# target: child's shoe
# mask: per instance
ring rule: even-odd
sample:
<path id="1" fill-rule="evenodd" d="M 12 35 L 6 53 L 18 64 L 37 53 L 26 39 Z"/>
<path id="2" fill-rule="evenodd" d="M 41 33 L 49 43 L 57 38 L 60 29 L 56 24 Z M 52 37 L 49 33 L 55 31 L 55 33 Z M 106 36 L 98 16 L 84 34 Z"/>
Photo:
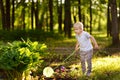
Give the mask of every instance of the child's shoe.
<path id="1" fill-rule="evenodd" d="M 85 73 L 87 74 L 85 75 L 89 77 L 91 74 L 92 73 Z"/>

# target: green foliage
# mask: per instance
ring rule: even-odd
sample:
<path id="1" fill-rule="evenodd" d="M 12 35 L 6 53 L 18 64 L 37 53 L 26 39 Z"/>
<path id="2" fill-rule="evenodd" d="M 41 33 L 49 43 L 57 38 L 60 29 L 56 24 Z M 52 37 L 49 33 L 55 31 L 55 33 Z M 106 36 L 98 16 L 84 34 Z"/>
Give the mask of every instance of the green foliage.
<path id="1" fill-rule="evenodd" d="M 24 71 L 27 69 L 35 68 L 38 64 L 42 64 L 43 63 L 43 59 L 42 59 L 46 52 L 45 51 L 47 48 L 45 44 L 39 44 L 37 41 L 33 42 L 32 42 L 29 40 L 25 41 L 15 41 L 11 43 L 7 43 L 9 44 L 5 46 L 2 46 L 0 49 L 0 69 L 7 70 L 14 70 L 19 72 L 23 72 Z"/>
<path id="2" fill-rule="evenodd" d="M 24 38 L 25 40 L 29 38 L 30 40 L 35 41 L 44 41 L 49 38 L 58 39 L 64 38 L 60 35 L 60 34 L 52 32 L 47 32 L 40 30 L 27 30 L 29 31 L 23 30 L 18 30 L 10 31 L 0 30 L 0 39 L 6 41 L 12 41 L 17 40 L 21 40 L 21 38 Z"/>

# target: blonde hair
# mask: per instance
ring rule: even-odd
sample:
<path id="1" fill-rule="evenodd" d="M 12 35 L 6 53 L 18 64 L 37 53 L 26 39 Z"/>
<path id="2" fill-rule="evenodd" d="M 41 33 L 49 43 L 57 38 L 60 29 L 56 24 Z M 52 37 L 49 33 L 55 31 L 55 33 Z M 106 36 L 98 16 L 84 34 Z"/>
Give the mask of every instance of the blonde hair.
<path id="1" fill-rule="evenodd" d="M 82 29 L 83 31 L 83 23 L 81 22 L 77 22 L 72 26 L 74 27 L 78 27 Z"/>

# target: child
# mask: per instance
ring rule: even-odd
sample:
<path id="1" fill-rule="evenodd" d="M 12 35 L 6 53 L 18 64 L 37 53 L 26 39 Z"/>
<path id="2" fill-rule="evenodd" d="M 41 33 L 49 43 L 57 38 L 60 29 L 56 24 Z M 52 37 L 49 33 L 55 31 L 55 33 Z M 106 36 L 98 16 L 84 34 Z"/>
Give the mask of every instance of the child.
<path id="1" fill-rule="evenodd" d="M 75 48 L 76 52 L 79 48 L 80 50 L 80 57 L 82 70 L 83 74 L 87 75 L 85 76 L 90 76 L 92 67 L 91 61 L 93 53 L 93 47 L 91 41 L 93 42 L 94 46 L 94 48 L 98 49 L 98 45 L 94 37 L 87 32 L 83 31 L 83 24 L 80 22 L 78 22 L 73 25 L 74 31 L 76 35 L 77 42 Z M 88 66 L 86 71 L 86 67 L 85 63 L 86 61 Z"/>

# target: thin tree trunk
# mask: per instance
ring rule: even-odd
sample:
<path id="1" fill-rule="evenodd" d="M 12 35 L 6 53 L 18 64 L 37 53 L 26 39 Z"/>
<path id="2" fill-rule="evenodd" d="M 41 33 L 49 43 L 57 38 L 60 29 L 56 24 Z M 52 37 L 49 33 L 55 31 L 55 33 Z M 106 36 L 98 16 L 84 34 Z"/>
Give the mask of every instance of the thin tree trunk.
<path id="1" fill-rule="evenodd" d="M 6 0 L 6 28 L 9 32 L 10 28 L 10 0 Z"/>
<path id="2" fill-rule="evenodd" d="M 82 18 L 83 20 L 84 30 L 86 30 L 86 24 L 85 20 L 85 16 L 84 13 Z"/>
<path id="3" fill-rule="evenodd" d="M 34 17 L 33 19 L 34 15 L 34 0 L 32 0 L 31 13 L 31 27 L 33 31 L 33 29 Z"/>
<path id="4" fill-rule="evenodd" d="M 47 32 L 49 31 L 49 19 L 48 21 L 49 17 L 49 14 L 47 10 L 46 14 L 47 18 L 46 16 L 46 20 Z"/>
<path id="5" fill-rule="evenodd" d="M 71 8 L 70 10 L 71 3 L 70 5 L 70 0 L 65 0 L 65 13 L 64 26 L 65 36 L 68 36 L 66 37 L 71 38 L 71 25 L 72 27 L 71 18 L 71 10 L 70 12 Z"/>
<path id="6" fill-rule="evenodd" d="M 98 26 L 98 31 L 101 31 L 101 15 L 99 13 L 98 19 L 99 17 Z"/>
<path id="7" fill-rule="evenodd" d="M 43 7 L 41 9 L 44 11 L 41 11 L 41 16 L 40 16 L 40 19 L 38 24 L 39 24 L 39 28 L 40 30 L 45 30 L 46 28 L 45 28 L 46 24 L 48 23 L 46 22 L 47 15 L 46 15 L 47 14 L 47 6 L 46 6 L 46 1 L 44 0 L 41 3 Z M 46 16 L 46 17 L 45 16 Z M 45 22 L 45 23 L 44 23 Z"/>
<path id="8" fill-rule="evenodd" d="M 5 10 L 3 4 L 3 0 L 0 0 L 0 4 L 2 16 L 2 26 L 3 30 L 5 30 L 6 24 L 6 19 Z"/>
<path id="9" fill-rule="evenodd" d="M 107 36 L 108 38 L 111 34 L 111 25 L 110 12 L 110 1 L 108 0 L 108 4 L 107 11 Z"/>
<path id="10" fill-rule="evenodd" d="M 75 24 L 77 20 L 76 19 L 76 15 L 75 6 L 71 7 L 73 8 L 73 16 L 74 22 Z"/>
<path id="11" fill-rule="evenodd" d="M 23 3 L 22 16 L 22 20 L 23 20 L 22 24 L 23 26 L 23 30 L 25 30 L 25 7 L 26 9 L 25 4 L 25 0 L 23 2 Z"/>
<path id="12" fill-rule="evenodd" d="M 36 29 L 40 29 L 39 27 L 38 20 L 39 22 L 38 15 L 38 2 L 40 1 L 37 0 L 36 4 L 35 15 L 35 19 Z"/>
<path id="13" fill-rule="evenodd" d="M 15 15 L 14 17 L 15 13 L 14 10 L 15 12 L 14 1 L 15 0 L 12 0 L 12 30 L 14 30 L 14 25 Z"/>
<path id="14" fill-rule="evenodd" d="M 58 4 L 58 25 L 59 23 L 58 29 L 59 33 L 62 33 L 62 0 L 60 0 L 60 4 Z"/>
<path id="15" fill-rule="evenodd" d="M 119 34 L 120 32 L 120 1 L 119 3 L 119 13 L 118 22 Z"/>
<path id="16" fill-rule="evenodd" d="M 110 0 L 111 2 L 110 1 L 111 5 L 110 3 L 111 7 L 111 11 L 112 25 L 112 43 L 113 45 L 117 45 L 119 42 L 119 33 L 118 26 L 117 13 L 117 7 L 116 0 Z"/>
<path id="17" fill-rule="evenodd" d="M 79 21 L 81 21 L 81 0 L 78 0 L 78 9 Z"/>
<path id="18" fill-rule="evenodd" d="M 90 0 L 90 34 L 92 34 L 92 0 Z"/>
<path id="19" fill-rule="evenodd" d="M 49 0 L 49 6 L 50 18 L 50 31 L 53 31 L 53 0 Z"/>

